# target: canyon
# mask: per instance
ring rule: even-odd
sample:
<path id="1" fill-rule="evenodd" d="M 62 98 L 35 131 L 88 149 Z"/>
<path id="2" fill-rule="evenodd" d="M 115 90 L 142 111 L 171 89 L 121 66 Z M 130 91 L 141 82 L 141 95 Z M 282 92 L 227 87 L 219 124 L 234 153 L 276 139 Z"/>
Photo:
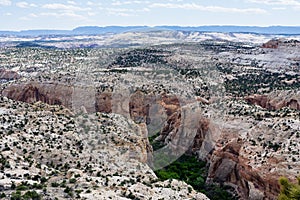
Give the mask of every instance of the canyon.
<path id="1" fill-rule="evenodd" d="M 11 104 L 19 101 L 35 105 L 44 106 L 49 110 L 48 104 L 79 116 L 101 113 L 100 120 L 110 139 L 107 143 L 123 143 L 113 150 L 103 149 L 100 154 L 112 151 L 116 154 L 126 146 L 121 138 L 129 138 L 129 148 L 133 151 L 127 155 L 134 157 L 139 156 L 133 164 L 143 163 L 142 169 L 150 171 L 160 169 L 171 163 L 185 153 L 193 155 L 207 162 L 208 172 L 206 182 L 233 187 L 240 199 L 276 199 L 280 191 L 278 180 L 282 175 L 292 179 L 299 174 L 300 155 L 299 151 L 300 123 L 299 61 L 297 55 L 300 43 L 276 40 L 260 45 L 249 43 L 216 40 L 197 43 L 167 44 L 148 47 L 109 49 L 80 49 L 76 50 L 32 48 L 25 49 L 11 48 L 1 50 L 7 57 L 1 61 L 6 71 L 11 70 L 13 75 L 1 85 L 1 96 L 15 101 L 4 99 Z M 162 148 L 155 150 L 149 145 L 148 137 L 158 134 L 155 140 L 163 144 Z M 22 65 L 17 61 L 27 54 L 40 57 L 33 63 L 29 62 Z M 147 183 L 142 186 L 137 183 L 127 187 L 136 195 L 141 193 Z M 98 126 L 98 122 L 91 120 L 85 125 L 79 127 L 89 131 Z M 119 127 L 132 134 L 122 135 L 112 140 L 110 136 L 115 134 Z M 78 136 L 80 140 L 93 143 L 95 135 L 88 134 L 85 139 Z M 112 162 L 119 166 L 129 166 L 121 159 Z M 205 198 L 194 191 L 190 194 L 180 192 L 180 195 L 200 195 L 195 199 Z M 175 181 L 172 186 L 187 188 L 183 183 Z M 156 186 L 151 192 L 143 195 L 157 194 Z M 125 173 L 128 169 L 119 168 L 118 172 Z M 134 172 L 136 177 L 147 172 Z M 114 128 L 108 128 L 107 124 L 114 124 Z M 156 175 L 150 175 L 154 180 Z M 114 168 L 110 165 L 107 169 Z M 168 158 L 161 162 L 164 157 Z"/>

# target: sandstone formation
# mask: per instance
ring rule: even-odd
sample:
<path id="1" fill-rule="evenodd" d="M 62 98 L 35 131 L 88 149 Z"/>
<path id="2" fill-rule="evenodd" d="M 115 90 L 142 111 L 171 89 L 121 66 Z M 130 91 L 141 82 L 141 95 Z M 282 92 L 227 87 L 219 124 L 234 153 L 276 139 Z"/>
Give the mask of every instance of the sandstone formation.
<path id="1" fill-rule="evenodd" d="M 279 45 L 281 42 L 278 40 L 271 40 L 267 42 L 262 45 L 262 48 L 270 48 L 277 49 Z"/>
<path id="2" fill-rule="evenodd" d="M 52 105 L 63 105 L 69 108 L 73 107 L 72 106 L 72 87 L 64 84 L 54 83 L 45 83 L 41 84 L 36 82 L 29 82 L 31 83 L 17 84 L 11 85 L 7 88 L 2 91 L 2 95 L 15 100 L 30 103 L 34 103 L 39 101 Z"/>
<path id="3" fill-rule="evenodd" d="M 0 81 L 1 79 L 8 80 L 12 80 L 19 79 L 21 77 L 17 72 L 9 70 L 4 69 L 0 69 Z"/>
<path id="4" fill-rule="evenodd" d="M 287 117 L 287 119 L 281 119 L 274 117 L 276 124 L 272 124 L 271 119 L 264 119 L 255 126 L 251 127 L 257 122 L 251 117 L 244 116 L 246 120 L 228 115 L 223 115 L 223 118 L 217 119 L 210 119 L 204 116 L 205 110 L 203 110 L 195 115 L 189 114 L 188 120 L 182 113 L 188 106 L 192 110 L 189 104 L 179 108 L 172 117 L 169 117 L 167 122 L 161 133 L 161 138 L 174 153 L 174 154 L 182 152 L 182 149 L 195 154 L 202 160 L 207 160 L 209 164 L 209 169 L 207 183 L 213 183 L 226 184 L 236 189 L 241 199 L 276 199 L 280 190 L 278 182 L 278 178 L 283 174 L 291 178 L 299 169 L 299 153 L 297 139 L 295 132 L 299 132 L 299 127 L 300 123 L 299 119 L 294 121 L 293 117 Z M 196 120 L 196 127 L 192 128 L 187 125 L 188 121 L 193 121 Z M 286 148 L 293 149 L 295 157 L 291 158 Z M 292 143 L 282 140 L 289 134 L 293 135 L 290 139 Z M 260 113 L 259 108 L 250 106 L 245 113 L 252 109 L 259 109 L 255 112 Z M 230 109 L 236 112 L 240 112 L 238 108 L 231 107 Z M 285 129 L 284 125 L 290 127 Z M 296 110 L 291 112 L 299 113 Z M 176 112 L 181 114 L 176 116 Z M 292 148 L 288 146 L 296 145 Z M 288 167 L 290 171 L 285 171 Z"/>
<path id="5" fill-rule="evenodd" d="M 289 94 L 285 92 L 281 92 L 278 96 L 273 94 L 267 95 L 260 95 L 256 94 L 249 96 L 245 97 L 245 100 L 251 104 L 253 104 L 261 106 L 263 108 L 270 110 L 277 110 L 281 109 L 285 107 L 288 107 L 296 110 L 300 110 L 300 94 L 289 95 Z"/>
<path id="6" fill-rule="evenodd" d="M 91 104 L 97 112 L 111 113 L 113 109 L 124 116 L 130 116 L 140 127 L 143 133 L 143 137 L 147 139 L 147 125 L 151 126 L 151 121 L 160 118 L 151 114 L 151 106 L 158 105 L 156 112 L 165 114 L 165 117 L 161 119 L 163 123 L 156 127 L 156 131 L 160 131 L 160 135 L 159 139 L 167 145 L 165 149 L 157 152 L 153 152 L 149 144 L 144 144 L 144 156 L 141 161 L 149 163 L 151 167 L 160 168 L 164 165 L 157 165 L 152 161 L 164 151 L 170 154 L 175 159 L 186 151 L 197 154 L 198 158 L 209 161 L 209 170 L 207 182 L 213 183 L 227 184 L 235 188 L 243 199 L 262 199 L 265 197 L 272 199 L 276 197 L 279 192 L 279 186 L 277 180 L 279 177 L 279 172 L 269 173 L 265 173 L 266 168 L 256 168 L 256 165 L 252 165 L 248 157 L 248 153 L 243 150 L 246 146 L 250 145 L 249 140 L 239 133 L 239 130 L 234 130 L 219 126 L 215 121 L 204 116 L 204 111 L 196 104 L 187 104 L 181 101 L 175 96 L 163 94 L 155 98 L 151 95 L 148 95 L 144 92 L 137 90 L 136 92 L 124 96 L 124 100 L 129 97 L 126 107 L 126 101 L 117 101 L 123 98 L 115 93 L 105 91 L 97 93 L 94 97 L 95 104 Z M 50 83 L 46 84 L 31 83 L 22 86 L 13 85 L 5 89 L 2 94 L 14 99 L 30 103 L 41 101 L 50 104 L 57 104 L 72 107 L 72 87 L 63 85 Z M 288 107 L 299 110 L 299 105 L 295 98 L 278 98 L 268 99 L 268 95 L 254 95 L 244 98 L 247 102 L 258 105 L 269 110 L 277 110 L 284 107 Z M 230 120 L 222 123 L 232 124 L 236 120 Z M 116 107 L 124 107 L 125 105 L 125 109 L 116 109 Z M 243 127 L 250 130 L 251 128 Z M 252 145 L 252 148 L 257 148 Z M 89 111 L 93 110 L 91 107 Z"/>

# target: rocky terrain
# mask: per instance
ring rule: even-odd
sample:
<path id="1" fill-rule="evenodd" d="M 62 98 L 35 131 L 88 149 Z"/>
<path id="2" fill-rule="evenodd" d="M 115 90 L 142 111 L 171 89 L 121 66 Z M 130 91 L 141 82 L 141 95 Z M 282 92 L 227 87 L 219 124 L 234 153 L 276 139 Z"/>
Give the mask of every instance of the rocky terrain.
<path id="1" fill-rule="evenodd" d="M 27 179 L 26 192 L 34 183 L 43 185 L 36 191 L 44 197 L 65 198 L 78 196 L 89 199 L 110 197 L 115 198 L 163 199 L 206 198 L 186 184 L 177 180 L 162 182 L 158 180 L 153 171 L 162 169 L 184 154 L 190 154 L 207 163 L 207 183 L 231 186 L 242 199 L 276 199 L 280 191 L 278 179 L 281 175 L 290 178 L 299 177 L 300 98 L 299 41 L 282 39 L 271 41 L 265 44 L 219 40 L 207 40 L 199 42 L 185 43 L 155 44 L 155 39 L 152 46 L 124 48 L 77 48 L 71 49 L 19 48 L 14 47 L 2 48 L 0 64 L 5 72 L 12 74 L 7 78 L 1 78 L 2 107 L 1 112 L 2 132 L 2 170 L 4 194 L 8 196 L 12 193 L 12 183 L 22 186 Z M 151 146 L 147 137 L 152 137 L 162 145 L 157 149 Z M 36 175 L 41 176 L 36 180 L 32 179 Z"/>
<path id="2" fill-rule="evenodd" d="M 143 27 L 138 28 L 125 31 L 110 31 L 101 33 L 85 31 L 81 32 L 70 32 L 65 34 L 57 32 L 49 33 L 41 31 L 32 34 L 23 32 L 18 34 L 10 33 L 0 33 L 0 47 L 31 47 L 54 48 L 110 48 L 137 47 L 146 45 L 161 44 L 200 42 L 208 40 L 213 40 L 252 43 L 257 44 L 267 43 L 265 47 L 272 47 L 272 44 L 267 42 L 275 38 L 285 38 L 291 40 L 299 39 L 300 35 L 297 31 L 292 33 L 288 31 L 286 33 L 276 30 L 271 31 L 266 34 L 262 31 L 261 33 L 256 33 L 255 30 L 250 31 L 245 30 L 237 31 L 236 27 L 231 30 L 226 30 L 220 31 L 216 30 L 202 29 L 191 31 L 192 30 L 176 29 L 173 30 L 166 27 L 149 28 Z M 276 39 L 273 46 L 276 47 Z M 277 33 L 282 34 L 282 35 L 275 34 Z"/>
<path id="3" fill-rule="evenodd" d="M 71 199 L 75 198 L 86 199 L 207 199 L 203 194 L 195 192 L 192 187 L 180 181 L 174 180 L 160 182 L 150 167 L 146 164 L 148 143 L 145 126 L 137 124 L 121 115 L 113 114 L 95 113 L 91 114 L 83 113 L 75 115 L 69 110 L 60 106 L 51 106 L 38 102 L 34 104 L 21 103 L 10 100 L 5 97 L 1 97 L 1 167 L 0 180 L 2 196 L 14 198 L 29 195 L 44 199 Z"/>

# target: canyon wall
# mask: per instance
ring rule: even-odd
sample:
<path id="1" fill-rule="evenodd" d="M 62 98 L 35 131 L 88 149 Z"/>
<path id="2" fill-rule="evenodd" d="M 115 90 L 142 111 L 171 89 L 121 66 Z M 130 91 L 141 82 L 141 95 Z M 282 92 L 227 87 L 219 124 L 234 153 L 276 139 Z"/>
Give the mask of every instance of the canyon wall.
<path id="1" fill-rule="evenodd" d="M 245 99 L 248 103 L 258 105 L 268 110 L 277 110 L 281 109 L 285 107 L 288 107 L 296 110 L 300 110 L 300 94 L 290 95 L 285 92 L 283 92 L 278 95 L 274 96 L 275 95 L 262 95 L 256 94 L 249 96 L 245 97 Z"/>
<path id="2" fill-rule="evenodd" d="M 202 110 L 194 103 L 189 104 L 177 98 L 176 95 L 164 94 L 158 96 L 137 90 L 131 94 L 126 92 L 120 93 L 109 91 L 103 91 L 89 90 L 85 88 L 78 89 L 73 86 L 56 83 L 45 83 L 29 82 L 31 83 L 10 85 L 1 92 L 3 96 L 6 96 L 12 99 L 29 103 L 40 101 L 50 104 L 56 104 L 65 106 L 72 109 L 74 105 L 79 106 L 84 106 L 86 112 L 90 112 L 94 111 L 108 113 L 114 112 L 131 118 L 136 123 L 143 127 L 145 138 L 149 133 L 153 135 L 156 130 L 160 132 L 159 140 L 169 146 L 173 153 L 177 156 L 187 151 L 197 155 L 199 159 L 206 160 L 209 164 L 209 169 L 207 182 L 211 182 L 229 185 L 236 189 L 242 199 L 276 199 L 280 190 L 278 183 L 278 179 L 280 175 L 276 169 L 273 173 L 267 166 L 272 163 L 280 168 L 287 167 L 279 162 L 284 157 L 269 158 L 267 162 L 262 164 L 258 167 L 253 164 L 248 150 L 249 146 L 255 150 L 259 148 L 249 142 L 248 138 L 241 133 L 241 129 L 251 129 L 250 126 L 243 126 L 239 121 L 241 118 L 230 120 L 223 120 L 222 124 L 202 115 Z M 300 110 L 299 101 L 295 98 L 271 98 L 265 95 L 253 95 L 245 98 L 245 100 L 252 104 L 257 104 L 266 109 L 275 110 L 285 107 L 289 107 L 295 109 Z M 147 143 L 148 161 L 152 161 L 152 148 Z M 83 91 L 89 91 L 86 98 L 74 100 L 75 97 L 78 98 Z M 241 127 L 232 128 L 231 124 L 238 123 Z M 156 127 L 151 125 L 154 124 L 160 124 Z M 78 93 L 74 96 L 74 90 Z"/>

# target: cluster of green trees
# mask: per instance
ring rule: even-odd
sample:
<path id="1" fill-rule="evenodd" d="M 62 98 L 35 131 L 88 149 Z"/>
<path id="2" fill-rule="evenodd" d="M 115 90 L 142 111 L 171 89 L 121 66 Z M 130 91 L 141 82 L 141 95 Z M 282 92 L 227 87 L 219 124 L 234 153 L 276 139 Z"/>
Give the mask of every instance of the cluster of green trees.
<path id="1" fill-rule="evenodd" d="M 254 72 L 249 72 L 245 74 L 237 76 L 234 76 L 237 78 L 232 80 L 226 79 L 225 84 L 226 91 L 236 95 L 238 96 L 243 95 L 247 95 L 255 93 L 258 93 L 259 90 L 263 88 L 267 88 L 271 91 L 277 89 L 279 90 L 284 89 L 292 89 L 299 88 L 300 86 L 300 82 L 298 81 L 294 82 L 289 85 L 283 81 L 288 80 L 296 79 L 300 79 L 298 75 L 292 75 L 275 73 L 266 71 L 262 71 L 257 74 Z"/>
<path id="2" fill-rule="evenodd" d="M 196 191 L 203 193 L 211 200 L 233 200 L 238 198 L 232 194 L 234 193 L 233 189 L 227 186 L 221 186 L 213 184 L 207 184 L 205 180 L 206 180 L 207 176 L 207 165 L 205 162 L 197 160 L 195 156 L 184 154 L 174 162 L 161 169 L 155 171 L 155 173 L 161 181 L 173 179 L 181 180 L 192 186 Z M 148 138 L 150 143 L 152 146 L 154 151 L 164 147 L 164 143 L 156 138 L 161 134 L 158 131 L 158 133 Z M 165 166 L 164 162 L 169 163 L 168 157 L 163 156 L 163 154 L 154 158 L 155 159 L 160 159 L 153 161 L 157 164 L 161 161 L 161 165 L 159 164 L 157 165 L 161 166 Z M 227 192 L 231 189 L 232 193 Z"/>
<path id="3" fill-rule="evenodd" d="M 11 198 L 9 199 L 14 200 L 38 200 L 42 199 L 42 196 L 35 191 L 28 191 L 22 195 L 20 190 L 16 190 L 18 191 L 12 193 L 11 196 Z"/>
<path id="4" fill-rule="evenodd" d="M 193 156 L 187 155 L 183 155 L 177 160 L 171 164 L 162 169 L 154 171 L 158 178 L 163 181 L 170 179 L 174 179 L 181 180 L 192 186 L 195 190 L 203 193 L 212 200 L 227 200 L 238 199 L 227 191 L 226 186 L 220 186 L 212 184 L 206 184 L 205 179 L 206 181 L 207 168 L 206 163 L 199 161 Z"/>
<path id="5" fill-rule="evenodd" d="M 279 179 L 279 183 L 281 188 L 280 194 L 278 200 L 299 200 L 300 198 L 300 177 L 297 178 L 297 182 L 298 181 L 296 184 L 289 182 L 289 181 L 286 177 L 282 177 Z"/>
<path id="6" fill-rule="evenodd" d="M 149 142 L 151 145 L 153 149 L 153 151 L 155 151 L 165 146 L 165 144 L 161 141 L 157 140 L 157 138 L 160 134 L 160 132 L 159 132 L 154 135 L 150 137 L 148 137 Z"/>
<path id="7" fill-rule="evenodd" d="M 144 64 L 165 64 L 167 63 L 165 59 L 164 58 L 165 56 L 170 54 L 170 52 L 165 51 L 157 49 L 135 49 L 118 56 L 115 60 L 111 65 L 111 66 L 118 65 L 121 67 L 136 67 L 141 66 Z"/>

